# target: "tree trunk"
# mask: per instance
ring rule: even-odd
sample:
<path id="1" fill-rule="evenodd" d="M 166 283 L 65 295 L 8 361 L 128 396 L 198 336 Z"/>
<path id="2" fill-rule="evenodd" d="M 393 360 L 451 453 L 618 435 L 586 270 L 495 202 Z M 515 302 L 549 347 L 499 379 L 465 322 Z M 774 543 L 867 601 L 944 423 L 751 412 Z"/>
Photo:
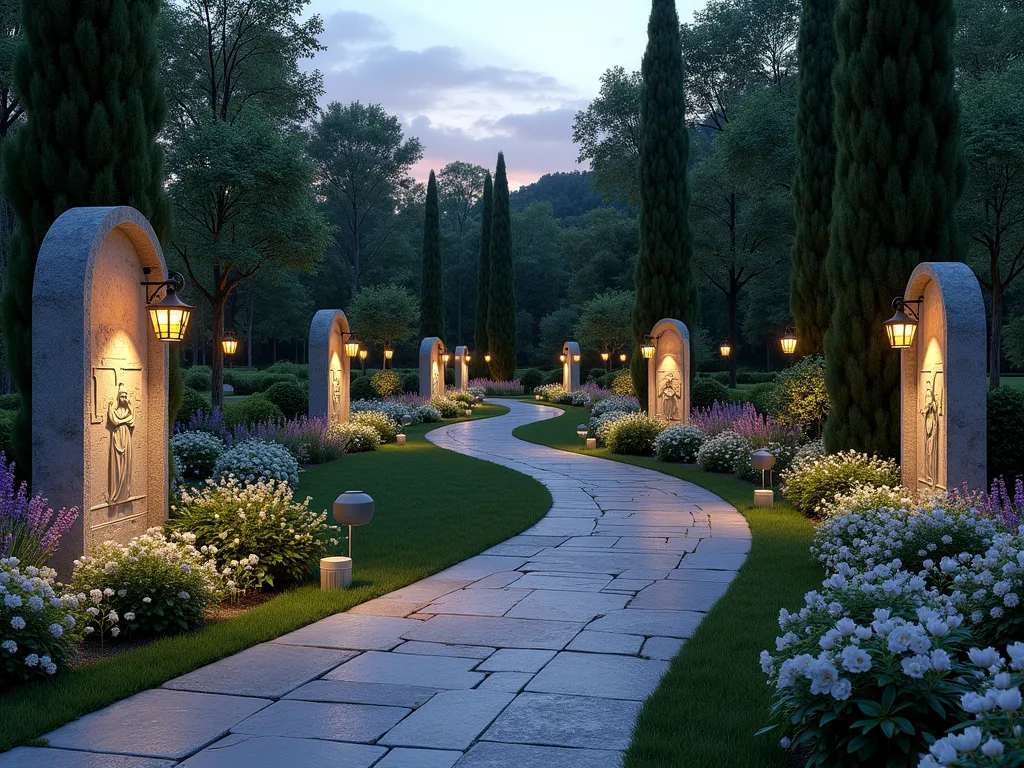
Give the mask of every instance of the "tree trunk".
<path id="1" fill-rule="evenodd" d="M 737 389 L 737 356 L 738 352 L 737 331 L 738 298 L 740 289 L 733 277 L 730 286 L 730 292 L 728 298 L 728 310 L 729 314 L 728 325 L 729 343 L 733 347 L 728 360 L 729 376 L 729 389 Z"/>
<path id="2" fill-rule="evenodd" d="M 999 387 L 1001 380 L 1001 340 L 1003 320 L 1003 286 L 999 278 L 997 260 L 993 260 L 992 281 L 992 289 L 991 293 L 992 303 L 991 330 L 989 356 L 989 379 L 991 388 Z"/>
<path id="3" fill-rule="evenodd" d="M 353 298 L 358 293 L 359 285 L 360 263 L 360 234 L 357 220 L 353 227 L 353 262 L 352 285 L 352 294 Z"/>
<path id="4" fill-rule="evenodd" d="M 212 402 L 214 406 L 223 410 L 223 350 L 222 346 L 225 297 L 219 296 L 219 291 L 214 294 L 215 298 L 212 308 L 213 312 L 213 337 L 212 360 Z M 219 286 L 219 276 L 214 285 Z"/>

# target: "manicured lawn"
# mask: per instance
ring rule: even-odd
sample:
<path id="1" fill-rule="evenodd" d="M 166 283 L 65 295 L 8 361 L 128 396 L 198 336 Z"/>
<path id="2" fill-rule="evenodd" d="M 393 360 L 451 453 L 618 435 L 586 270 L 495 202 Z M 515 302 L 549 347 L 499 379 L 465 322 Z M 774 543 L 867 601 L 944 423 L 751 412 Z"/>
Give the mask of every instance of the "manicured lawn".
<path id="1" fill-rule="evenodd" d="M 1009 376 L 1003 375 L 1000 380 L 1002 386 L 1008 386 L 1024 390 L 1024 376 Z"/>
<path id="2" fill-rule="evenodd" d="M 693 638 L 688 640 L 653 696 L 644 704 L 625 764 L 629 768 L 675 768 L 679 766 L 738 768 L 788 767 L 789 763 L 773 738 L 753 736 L 766 722 L 770 691 L 759 668 L 758 656 L 762 649 L 774 649 L 779 607 L 798 608 L 806 592 L 819 586 L 823 573 L 807 552 L 813 533 L 811 523 L 779 500 L 772 511 L 752 507 L 752 486 L 728 476 L 715 475 L 649 458 L 616 456 L 600 448 L 587 454 L 660 471 L 706 488 L 732 504 L 745 515 L 753 535 L 752 552 L 727 593 L 706 616 Z M 522 439 L 569 451 L 584 452 L 574 426 L 588 419 L 585 409 L 561 406 L 568 412 L 557 418 L 517 428 L 513 434 Z"/>
<path id="3" fill-rule="evenodd" d="M 253 645 L 265 641 L 408 584 L 457 563 L 528 528 L 549 510 L 552 498 L 542 484 L 520 473 L 435 447 L 424 438 L 426 432 L 441 425 L 420 425 L 407 428 L 408 446 L 386 445 L 376 452 L 350 456 L 301 474 L 299 496 L 312 495 L 314 508 L 329 508 L 336 496 L 346 490 L 360 489 L 375 497 L 376 513 L 372 523 L 356 530 L 354 538 L 354 584 L 351 590 L 323 593 L 314 585 L 285 592 L 250 613 L 189 635 L 164 639 L 98 664 L 66 672 L 51 683 L 18 689 L 0 696 L 0 752 L 36 738 L 63 723 Z M 483 406 L 473 418 L 483 418 L 508 412 L 503 406 Z"/>

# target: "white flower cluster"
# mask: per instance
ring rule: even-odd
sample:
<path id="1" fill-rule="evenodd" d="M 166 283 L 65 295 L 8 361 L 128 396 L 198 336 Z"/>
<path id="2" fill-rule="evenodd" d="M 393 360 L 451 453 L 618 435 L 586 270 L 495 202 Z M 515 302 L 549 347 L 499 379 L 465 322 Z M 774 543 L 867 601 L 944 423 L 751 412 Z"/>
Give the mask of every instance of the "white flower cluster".
<path id="1" fill-rule="evenodd" d="M 177 471 L 184 477 L 188 478 L 205 479 L 210 476 L 217 461 L 225 449 L 223 441 L 217 436 L 205 431 L 186 431 L 174 435 L 169 442 L 174 458 Z"/>
<path id="2" fill-rule="evenodd" d="M 457 418 L 464 415 L 466 405 L 448 396 L 436 396 L 431 399 L 430 406 L 439 412 L 442 418 Z"/>
<path id="3" fill-rule="evenodd" d="M 0 639 L 0 684 L 27 679 L 40 675 L 51 676 L 58 672 L 58 665 L 71 656 L 71 640 L 65 633 L 76 626 L 75 612 L 79 605 L 77 599 L 71 596 L 60 596 L 55 592 L 56 572 L 51 568 L 30 566 L 22 568 L 17 558 L 0 558 Z"/>
<path id="4" fill-rule="evenodd" d="M 566 394 L 566 391 L 561 384 L 546 384 L 534 388 L 533 392 L 536 398 L 542 400 L 549 402 L 557 402 L 559 398 Z"/>
<path id="5" fill-rule="evenodd" d="M 591 416 L 599 416 L 605 413 L 614 411 L 623 412 L 640 412 L 639 402 L 635 396 L 629 395 L 613 395 L 604 398 L 595 403 L 591 411 Z"/>
<path id="6" fill-rule="evenodd" d="M 390 400 L 375 399 L 371 400 L 361 400 L 353 401 L 350 405 L 350 414 L 354 414 L 371 411 L 381 412 L 385 414 L 397 423 L 401 423 L 401 419 L 406 416 L 413 416 L 414 420 L 416 414 L 400 402 Z"/>
<path id="7" fill-rule="evenodd" d="M 653 448 L 655 457 L 661 461 L 672 462 L 695 463 L 697 453 L 705 441 L 705 437 L 699 429 L 691 424 L 666 428 L 655 440 Z"/>
<path id="8" fill-rule="evenodd" d="M 700 469 L 709 472 L 733 472 L 736 465 L 741 461 L 749 461 L 751 447 L 749 442 L 734 431 L 726 430 L 717 435 L 706 440 L 701 446 L 697 453 L 696 460 Z"/>
<path id="9" fill-rule="evenodd" d="M 356 413 L 351 416 L 351 423 L 371 427 L 378 433 L 380 444 L 395 442 L 397 435 L 401 430 L 400 424 L 384 411 L 371 410 Z"/>
<path id="10" fill-rule="evenodd" d="M 334 424 L 328 428 L 327 437 L 333 440 L 339 440 L 343 445 L 346 453 L 356 453 L 376 450 L 381 443 L 380 433 L 373 427 L 369 425 L 350 422 Z"/>
<path id="11" fill-rule="evenodd" d="M 973 677 L 976 689 L 962 694 L 960 705 L 967 717 L 974 719 L 975 724 L 936 740 L 919 762 L 918 768 L 936 768 L 940 766 L 1001 766 L 1020 765 L 1024 757 L 1024 705 L 1021 691 L 1024 675 L 1024 642 L 1014 642 L 1005 647 L 1009 661 L 993 648 L 971 648 L 969 652 L 970 661 L 975 667 Z"/>
<path id="12" fill-rule="evenodd" d="M 614 423 L 626 417 L 633 412 L 625 411 L 616 411 L 612 410 L 596 415 L 591 415 L 588 424 L 589 435 L 596 438 L 599 445 L 605 445 L 608 433 Z"/>
<path id="13" fill-rule="evenodd" d="M 896 461 L 868 455 L 851 450 L 819 457 L 812 453 L 799 454 L 789 469 L 780 473 L 781 492 L 798 510 L 807 515 L 813 515 L 820 505 L 834 500 L 837 494 L 846 494 L 858 485 L 895 486 L 900 483 L 900 467 Z"/>
<path id="14" fill-rule="evenodd" d="M 298 481 L 298 461 L 283 445 L 259 440 L 248 440 L 230 448 L 219 457 L 214 467 L 213 476 L 219 478 L 234 476 L 247 483 L 255 483 L 261 480 L 285 481 L 297 487 Z"/>
<path id="15" fill-rule="evenodd" d="M 658 435 L 668 427 L 667 422 L 659 418 L 653 418 L 644 413 L 626 413 L 609 424 L 604 441 L 610 451 L 619 454 L 646 456 L 651 456 L 653 452 L 653 444 Z"/>

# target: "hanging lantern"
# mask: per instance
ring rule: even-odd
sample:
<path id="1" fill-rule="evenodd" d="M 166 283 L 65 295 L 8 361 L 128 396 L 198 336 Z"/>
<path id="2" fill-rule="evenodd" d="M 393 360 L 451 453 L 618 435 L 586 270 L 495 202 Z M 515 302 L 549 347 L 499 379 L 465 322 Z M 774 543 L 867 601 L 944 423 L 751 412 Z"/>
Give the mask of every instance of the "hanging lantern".
<path id="1" fill-rule="evenodd" d="M 732 348 L 731 344 L 727 341 L 721 343 L 719 348 L 721 356 L 724 358 L 728 358 L 731 354 Z"/>
<path id="2" fill-rule="evenodd" d="M 644 359 L 652 359 L 656 350 L 655 341 L 652 336 L 648 334 L 644 338 L 641 348 L 641 352 Z"/>
<path id="3" fill-rule="evenodd" d="M 602 352 L 601 351 L 600 356 L 603 362 L 608 362 L 608 361 L 610 357 L 610 353 L 608 352 Z"/>
<path id="4" fill-rule="evenodd" d="M 147 308 L 154 332 L 158 340 L 165 342 L 181 342 L 185 336 L 193 308 L 183 302 L 177 297 L 177 291 L 184 286 L 184 279 L 180 274 L 174 273 L 166 281 L 142 282 L 142 286 L 155 286 L 154 292 L 147 296 Z M 151 303 L 161 288 L 165 288 L 165 296 L 159 303 Z M 145 274 L 149 274 L 150 268 L 145 268 Z"/>
<path id="5" fill-rule="evenodd" d="M 559 357 L 560 362 L 564 364 L 566 362 L 566 358 L 567 359 L 565 354 L 561 354 Z"/>
<path id="6" fill-rule="evenodd" d="M 394 354 L 394 350 L 389 345 L 384 348 L 384 355 L 385 359 L 389 361 L 393 359 Z"/>
<path id="7" fill-rule="evenodd" d="M 355 336 L 350 334 L 348 340 L 344 345 L 346 355 L 351 358 L 359 357 L 360 347 L 360 342 Z"/>
<path id="8" fill-rule="evenodd" d="M 793 329 L 789 328 L 780 340 L 780 343 L 783 353 L 787 355 L 793 355 L 796 349 L 798 340 Z"/>
<path id="9" fill-rule="evenodd" d="M 913 301 L 899 297 L 893 300 L 892 305 L 896 314 L 884 324 L 891 348 L 896 349 L 907 349 L 913 345 L 919 321 L 919 310 L 923 301 L 923 297 Z"/>
<path id="10" fill-rule="evenodd" d="M 237 352 L 239 341 L 234 331 L 227 331 L 222 339 L 222 348 L 225 355 L 233 355 Z"/>

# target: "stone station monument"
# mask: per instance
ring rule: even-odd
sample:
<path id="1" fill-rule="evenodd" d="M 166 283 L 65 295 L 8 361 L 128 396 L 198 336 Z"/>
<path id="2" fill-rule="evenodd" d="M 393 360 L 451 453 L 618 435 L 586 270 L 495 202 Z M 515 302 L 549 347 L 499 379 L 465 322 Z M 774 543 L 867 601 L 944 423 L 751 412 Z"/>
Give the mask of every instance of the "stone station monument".
<path id="1" fill-rule="evenodd" d="M 442 357 L 445 351 L 444 343 L 437 337 L 427 337 L 421 341 L 419 360 L 420 397 L 429 398 L 443 396 L 445 389 L 445 366 Z"/>
<path id="2" fill-rule="evenodd" d="M 568 392 L 572 392 L 580 388 L 580 368 L 581 354 L 579 344 L 574 341 L 568 341 L 564 343 L 561 355 L 562 369 L 562 387 Z"/>
<path id="3" fill-rule="evenodd" d="M 309 336 L 309 414 L 311 418 L 326 417 L 330 425 L 348 422 L 350 413 L 350 370 L 351 360 L 344 346 L 351 338 L 350 327 L 345 313 L 340 310 L 324 309 L 317 312 L 312 319 Z"/>
<path id="4" fill-rule="evenodd" d="M 455 386 L 458 391 L 465 391 L 468 389 L 469 381 L 469 366 L 471 359 L 471 352 L 467 346 L 456 346 L 454 359 L 455 367 Z"/>
<path id="5" fill-rule="evenodd" d="M 682 322 L 672 319 L 662 319 L 654 327 L 650 335 L 654 346 L 653 356 L 648 360 L 648 406 L 651 417 L 661 417 L 672 426 L 689 423 L 690 409 L 690 364 L 691 356 L 689 331 Z"/>

